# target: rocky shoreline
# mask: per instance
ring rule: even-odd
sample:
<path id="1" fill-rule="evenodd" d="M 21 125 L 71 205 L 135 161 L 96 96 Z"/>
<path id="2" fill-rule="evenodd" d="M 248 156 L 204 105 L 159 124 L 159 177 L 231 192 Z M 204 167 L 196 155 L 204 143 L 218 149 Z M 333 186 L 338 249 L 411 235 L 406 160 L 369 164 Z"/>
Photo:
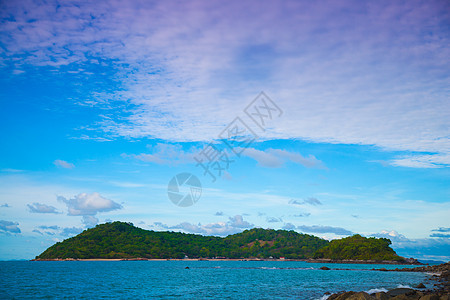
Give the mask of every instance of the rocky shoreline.
<path id="1" fill-rule="evenodd" d="M 390 270 L 384 268 L 380 269 L 372 269 L 378 271 L 409 272 L 424 272 L 433 274 L 432 276 L 439 282 L 435 284 L 435 288 L 430 290 L 425 290 L 425 286 L 423 284 L 419 284 L 415 289 L 407 288 L 398 288 L 385 292 L 379 292 L 371 294 L 364 292 L 359 292 L 351 291 L 332 294 L 326 299 L 331 300 L 360 300 L 364 299 L 371 300 L 383 300 L 392 299 L 407 300 L 411 299 L 418 300 L 450 300 L 450 263 L 440 264 L 442 265 L 429 266 L 425 266 L 413 268 L 406 268 L 400 269 L 398 268 Z"/>

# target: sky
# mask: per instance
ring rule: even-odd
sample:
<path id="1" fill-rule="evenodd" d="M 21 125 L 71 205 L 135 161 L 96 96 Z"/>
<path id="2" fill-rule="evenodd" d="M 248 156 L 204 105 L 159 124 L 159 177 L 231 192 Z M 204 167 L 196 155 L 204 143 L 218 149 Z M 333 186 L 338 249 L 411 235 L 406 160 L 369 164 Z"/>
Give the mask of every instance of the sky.
<path id="1" fill-rule="evenodd" d="M 450 20 L 450 5 L 448 1 L 152 1 L 0 1 L 0 260 L 32 259 L 50 246 L 97 224 L 120 220 L 148 230 L 171 231 L 224 236 L 255 227 L 294 230 L 331 240 L 356 234 L 390 238 L 398 254 L 421 259 L 450 260 Z"/>

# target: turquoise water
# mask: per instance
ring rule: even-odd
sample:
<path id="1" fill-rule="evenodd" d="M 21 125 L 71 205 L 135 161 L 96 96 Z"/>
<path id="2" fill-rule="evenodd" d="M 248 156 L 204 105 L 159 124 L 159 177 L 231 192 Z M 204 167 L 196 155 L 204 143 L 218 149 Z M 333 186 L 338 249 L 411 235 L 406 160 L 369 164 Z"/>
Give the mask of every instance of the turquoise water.
<path id="1" fill-rule="evenodd" d="M 431 276 L 422 273 L 406 272 L 387 272 L 371 271 L 372 268 L 395 268 L 401 266 L 383 265 L 340 264 L 313 264 L 304 262 L 272 261 L 125 261 L 91 261 L 31 262 L 27 261 L 13 262 L 0 262 L 0 299 L 62 299 L 162 299 L 179 298 L 202 299 L 222 298 L 229 299 L 319 299 L 327 292 L 350 290 L 390 289 L 400 286 L 414 286 L 422 282 L 431 288 L 432 282 L 425 281 Z M 318 270 L 322 265 L 333 269 L 328 271 Z M 340 268 L 349 270 L 335 270 Z"/>

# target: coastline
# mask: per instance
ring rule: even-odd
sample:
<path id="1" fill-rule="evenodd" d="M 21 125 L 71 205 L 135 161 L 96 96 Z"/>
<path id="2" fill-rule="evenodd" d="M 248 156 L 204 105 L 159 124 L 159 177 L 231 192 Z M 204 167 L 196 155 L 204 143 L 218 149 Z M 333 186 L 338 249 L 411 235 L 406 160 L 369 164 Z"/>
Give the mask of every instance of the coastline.
<path id="1" fill-rule="evenodd" d="M 29 261 L 187 261 L 185 262 L 194 261 L 297 261 L 311 263 L 321 263 L 344 264 L 377 264 L 400 265 L 424 265 L 416 260 L 412 260 L 409 262 L 387 261 L 365 260 L 342 260 L 320 259 L 272 259 L 246 258 L 233 259 L 235 258 L 186 258 L 182 259 L 174 258 L 160 259 L 138 258 L 113 258 L 111 259 L 103 258 L 81 259 L 67 258 L 64 259 L 58 258 L 54 259 L 33 259 Z"/>

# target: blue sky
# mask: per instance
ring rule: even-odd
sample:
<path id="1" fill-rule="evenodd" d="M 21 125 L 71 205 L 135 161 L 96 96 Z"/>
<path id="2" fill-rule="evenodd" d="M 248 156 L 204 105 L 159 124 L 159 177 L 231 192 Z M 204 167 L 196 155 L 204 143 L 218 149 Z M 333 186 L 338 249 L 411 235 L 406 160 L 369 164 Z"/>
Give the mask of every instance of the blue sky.
<path id="1" fill-rule="evenodd" d="M 255 227 L 295 230 L 329 239 L 340 238 L 356 233 L 367 236 L 390 237 L 398 254 L 425 259 L 450 260 L 450 190 L 449 19 L 450 5 L 444 1 L 370 1 L 286 1 L 278 3 L 267 1 L 193 1 L 103 2 L 75 1 L 9 1 L 0 5 L 0 123 L 2 135 L 0 142 L 0 259 L 31 259 L 54 243 L 105 221 L 114 220 L 127 221 L 145 229 L 179 231 L 222 236 Z M 167 186 L 172 177 L 183 172 L 193 173 L 202 183 L 202 194 L 197 203 L 188 207 L 175 206 L 168 198 Z M 224 131 L 238 116 L 257 136 L 252 144 L 239 147 L 239 158 L 220 140 Z M 212 143 L 233 161 L 214 181 L 196 163 L 201 151 Z M 244 111 L 262 91 L 280 108 L 261 129 Z"/>

